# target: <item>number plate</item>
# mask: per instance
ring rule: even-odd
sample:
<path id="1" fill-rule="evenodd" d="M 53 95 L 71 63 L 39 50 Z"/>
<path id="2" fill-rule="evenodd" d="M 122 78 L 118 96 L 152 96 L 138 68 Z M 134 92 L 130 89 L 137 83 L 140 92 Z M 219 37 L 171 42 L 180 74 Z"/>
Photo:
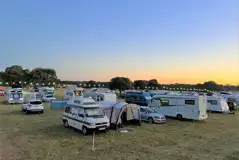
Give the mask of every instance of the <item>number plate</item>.
<path id="1" fill-rule="evenodd" d="M 105 130 L 107 128 L 103 127 L 105 128 L 99 128 L 99 130 Z"/>

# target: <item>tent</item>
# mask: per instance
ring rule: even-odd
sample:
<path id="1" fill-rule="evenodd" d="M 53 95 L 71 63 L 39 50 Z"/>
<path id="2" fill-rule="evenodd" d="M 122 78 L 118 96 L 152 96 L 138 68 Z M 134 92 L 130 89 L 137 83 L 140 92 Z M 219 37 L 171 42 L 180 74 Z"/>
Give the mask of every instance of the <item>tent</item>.
<path id="1" fill-rule="evenodd" d="M 110 128 L 116 129 L 123 126 L 125 124 L 136 124 L 141 125 L 140 110 L 139 106 L 135 104 L 130 104 L 123 102 L 112 102 L 102 101 L 98 103 L 102 106 L 102 107 L 105 114 L 109 119 L 110 121 Z"/>

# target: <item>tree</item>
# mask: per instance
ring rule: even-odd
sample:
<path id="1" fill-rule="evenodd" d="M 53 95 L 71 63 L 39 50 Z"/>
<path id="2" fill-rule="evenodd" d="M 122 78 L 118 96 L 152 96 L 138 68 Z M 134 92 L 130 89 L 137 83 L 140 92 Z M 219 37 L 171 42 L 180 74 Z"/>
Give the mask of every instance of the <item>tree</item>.
<path id="1" fill-rule="evenodd" d="M 86 83 L 87 85 L 87 87 L 98 87 L 96 85 L 96 81 L 91 80 Z"/>
<path id="2" fill-rule="evenodd" d="M 135 80 L 133 84 L 136 89 L 138 88 L 141 89 L 145 89 L 145 88 L 147 85 L 147 81 L 143 80 Z"/>
<path id="3" fill-rule="evenodd" d="M 209 82 L 205 82 L 202 86 L 203 86 L 203 88 L 210 90 L 217 91 L 221 89 L 221 88 L 216 82 L 212 81 L 207 81 Z"/>
<path id="4" fill-rule="evenodd" d="M 12 83 L 12 82 L 16 82 L 23 81 L 24 79 L 24 71 L 22 67 L 18 65 L 14 65 L 6 68 L 4 73 L 5 81 Z"/>
<path id="5" fill-rule="evenodd" d="M 110 89 L 119 89 L 121 93 L 122 90 L 132 89 L 133 87 L 133 85 L 130 79 L 126 77 L 114 77 L 116 78 L 112 78 L 109 85 L 110 87 Z"/>
<path id="6" fill-rule="evenodd" d="M 148 86 L 151 87 L 155 87 L 153 88 L 159 87 L 158 81 L 156 79 L 152 79 L 148 81 Z"/>

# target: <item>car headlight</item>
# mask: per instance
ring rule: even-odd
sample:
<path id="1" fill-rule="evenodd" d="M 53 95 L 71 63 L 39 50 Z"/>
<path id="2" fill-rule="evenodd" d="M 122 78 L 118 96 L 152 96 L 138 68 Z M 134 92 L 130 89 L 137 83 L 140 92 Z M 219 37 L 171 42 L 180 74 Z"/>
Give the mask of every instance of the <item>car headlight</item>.
<path id="1" fill-rule="evenodd" d="M 95 126 L 95 123 L 90 123 L 90 126 Z"/>

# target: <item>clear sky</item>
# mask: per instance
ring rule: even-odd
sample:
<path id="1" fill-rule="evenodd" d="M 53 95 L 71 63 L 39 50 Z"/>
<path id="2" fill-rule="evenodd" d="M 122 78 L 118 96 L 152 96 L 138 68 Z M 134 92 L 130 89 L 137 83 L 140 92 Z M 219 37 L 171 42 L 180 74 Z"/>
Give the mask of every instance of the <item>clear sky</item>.
<path id="1" fill-rule="evenodd" d="M 219 83 L 224 83 L 239 84 L 239 0 L 118 0 L 34 0 L 6 0 L 0 2 L 0 53 L 1 57 L 0 70 L 10 65 L 17 64 L 21 65 L 25 68 L 46 67 L 55 68 L 60 79 L 67 80 L 88 80 L 107 81 L 116 76 L 128 76 L 131 80 L 142 79 L 146 80 L 155 78 L 161 83 L 196 83 L 208 80 L 214 80 Z"/>

